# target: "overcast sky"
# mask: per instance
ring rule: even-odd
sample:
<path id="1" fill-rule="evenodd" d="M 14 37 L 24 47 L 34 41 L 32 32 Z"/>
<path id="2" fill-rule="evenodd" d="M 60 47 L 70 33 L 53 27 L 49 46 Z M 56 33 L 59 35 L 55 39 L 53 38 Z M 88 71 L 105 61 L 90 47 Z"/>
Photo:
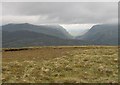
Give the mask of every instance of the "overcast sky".
<path id="1" fill-rule="evenodd" d="M 77 29 L 79 24 L 82 28 L 90 27 L 95 24 L 108 23 L 115 23 L 117 22 L 118 10 L 118 3 L 116 2 L 73 2 L 75 3 L 67 2 L 31 2 L 5 2 L 2 4 L 3 20 L 3 24 L 10 23 L 25 23 L 40 24 L 61 24 L 68 29 L 68 26 L 69 28 L 71 23 L 74 28 L 73 24 L 77 24 Z M 84 23 L 85 25 L 87 27 L 82 27 Z"/>
<path id="2" fill-rule="evenodd" d="M 14 22 L 29 22 L 37 24 L 44 24 L 48 23 L 55 24 L 87 24 L 104 23 L 108 23 L 112 22 L 113 23 L 117 21 L 117 4 L 119 3 L 115 2 L 80 2 L 71 3 L 59 2 L 55 2 L 51 3 L 47 2 L 7 2 L 3 3 L 3 23 Z"/>

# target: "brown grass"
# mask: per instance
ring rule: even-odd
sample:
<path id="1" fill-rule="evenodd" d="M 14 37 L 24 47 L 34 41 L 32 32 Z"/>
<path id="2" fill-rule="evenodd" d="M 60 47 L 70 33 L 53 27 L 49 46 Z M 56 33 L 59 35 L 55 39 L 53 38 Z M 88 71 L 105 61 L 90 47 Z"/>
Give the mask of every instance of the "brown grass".
<path id="1" fill-rule="evenodd" d="M 3 82 L 16 83 L 23 83 L 21 82 L 28 83 L 66 83 L 64 82 L 69 83 L 117 83 L 118 81 L 118 48 L 114 46 L 62 46 L 54 47 L 56 46 L 52 46 L 48 47 L 38 47 L 24 48 L 20 48 L 3 49 L 2 55 L 3 53 L 2 75 L 3 73 L 2 80 Z"/>

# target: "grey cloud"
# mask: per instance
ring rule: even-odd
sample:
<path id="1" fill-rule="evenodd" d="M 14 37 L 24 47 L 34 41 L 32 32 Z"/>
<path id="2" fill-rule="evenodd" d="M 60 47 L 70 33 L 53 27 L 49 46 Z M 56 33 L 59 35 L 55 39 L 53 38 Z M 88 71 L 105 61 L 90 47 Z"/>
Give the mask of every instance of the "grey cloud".
<path id="1" fill-rule="evenodd" d="M 118 12 L 117 7 L 118 9 L 117 2 L 73 2 L 75 3 L 67 2 L 18 2 L 20 3 L 14 2 L 6 2 L 4 3 L 3 4 L 3 15 L 8 16 L 8 15 L 21 16 L 41 16 L 38 20 L 37 24 L 38 23 L 60 23 L 65 24 L 87 23 L 107 23 L 111 21 L 114 22 L 113 20 L 117 20 L 116 19 L 118 15 Z M 42 19 L 40 18 L 43 17 Z"/>

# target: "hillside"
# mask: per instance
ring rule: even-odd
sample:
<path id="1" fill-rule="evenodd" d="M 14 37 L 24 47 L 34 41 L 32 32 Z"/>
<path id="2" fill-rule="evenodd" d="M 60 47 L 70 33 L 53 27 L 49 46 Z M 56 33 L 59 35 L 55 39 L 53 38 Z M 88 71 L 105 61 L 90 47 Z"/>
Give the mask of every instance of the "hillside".
<path id="1" fill-rule="evenodd" d="M 73 37 L 61 26 L 59 25 L 34 25 L 27 23 L 23 23 L 21 24 L 7 24 L 2 26 L 2 30 L 5 31 L 12 32 L 24 30 L 35 32 L 39 33 L 43 33 L 48 35 L 58 37 L 64 39 L 68 39 Z"/>
<path id="2" fill-rule="evenodd" d="M 81 40 L 85 40 L 86 42 L 86 39 L 89 43 L 89 41 L 93 42 L 94 45 L 117 45 L 118 43 L 118 25 L 116 24 L 114 25 L 110 24 L 112 25 L 104 24 L 102 25 L 96 25 L 91 28 L 88 32 L 81 36 L 77 37 L 77 39 Z"/>
<path id="3" fill-rule="evenodd" d="M 79 40 L 69 39 L 63 39 L 53 36 L 48 35 L 41 33 L 34 32 L 25 30 L 21 30 L 23 31 L 16 31 L 12 32 L 4 31 L 2 33 L 3 37 L 2 35 L 2 44 L 3 48 L 9 48 L 20 47 L 24 47 L 39 46 L 59 46 L 74 45 L 86 45 L 89 43 L 84 41 Z"/>

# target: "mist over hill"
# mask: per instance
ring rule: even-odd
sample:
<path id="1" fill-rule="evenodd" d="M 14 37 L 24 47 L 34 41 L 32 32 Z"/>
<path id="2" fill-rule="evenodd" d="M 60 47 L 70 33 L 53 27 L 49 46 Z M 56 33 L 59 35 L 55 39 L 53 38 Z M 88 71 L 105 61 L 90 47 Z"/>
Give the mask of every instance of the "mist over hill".
<path id="1" fill-rule="evenodd" d="M 118 43 L 118 29 L 117 25 L 113 24 L 109 25 L 110 24 L 105 24 L 97 25 L 93 26 L 90 30 L 81 36 L 77 36 L 76 38 L 73 38 L 73 36 L 69 34 L 69 32 L 65 30 L 62 26 L 58 25 L 34 25 L 26 23 L 21 23 L 23 24 L 11 24 L 3 25 L 2 28 L 2 43 L 3 47 L 7 47 L 5 48 L 12 47 L 20 47 L 37 46 L 60 46 L 65 45 L 63 46 L 70 45 L 117 45 Z"/>

